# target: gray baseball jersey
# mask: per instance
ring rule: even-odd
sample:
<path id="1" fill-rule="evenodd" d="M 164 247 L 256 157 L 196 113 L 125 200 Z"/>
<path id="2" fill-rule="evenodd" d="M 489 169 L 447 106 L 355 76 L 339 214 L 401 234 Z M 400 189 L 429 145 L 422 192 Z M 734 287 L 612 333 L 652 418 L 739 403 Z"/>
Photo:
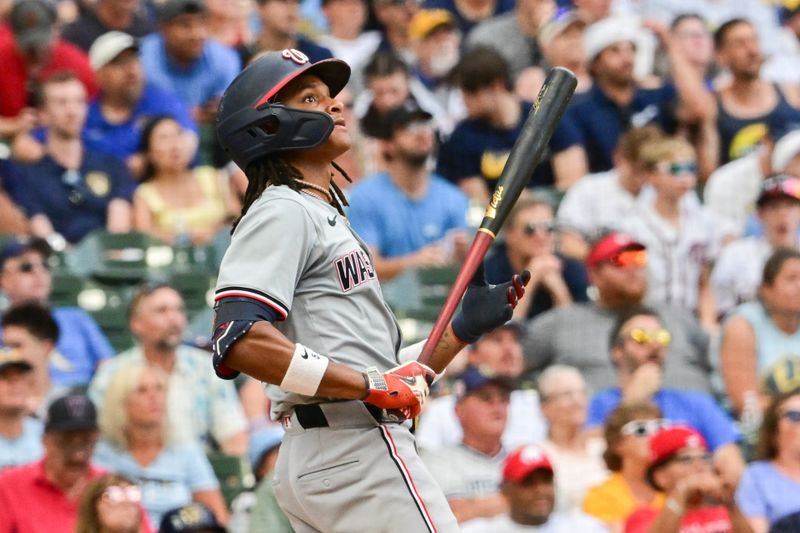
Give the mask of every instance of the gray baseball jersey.
<path id="1" fill-rule="evenodd" d="M 238 225 L 220 268 L 215 297 L 244 296 L 260 301 L 275 310 L 284 319 L 274 324 L 286 337 L 336 361 L 358 370 L 373 366 L 385 371 L 397 365 L 397 353 L 401 342 L 399 326 L 393 314 L 384 301 L 368 248 L 353 232 L 348 222 L 335 208 L 308 194 L 296 192 L 285 186 L 270 186 L 250 208 Z M 291 412 L 292 405 L 316 403 L 321 400 L 288 392 L 269 384 L 267 390 L 272 403 L 272 416 L 277 419 Z"/>

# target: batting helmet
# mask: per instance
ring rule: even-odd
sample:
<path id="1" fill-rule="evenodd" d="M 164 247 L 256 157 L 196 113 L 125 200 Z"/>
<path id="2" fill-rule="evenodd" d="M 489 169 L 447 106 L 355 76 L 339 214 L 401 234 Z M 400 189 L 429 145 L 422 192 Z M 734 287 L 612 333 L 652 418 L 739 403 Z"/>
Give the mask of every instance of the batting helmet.
<path id="1" fill-rule="evenodd" d="M 341 60 L 329 59 L 311 63 L 306 55 L 295 49 L 286 49 L 282 51 L 269 52 L 245 68 L 233 81 L 222 96 L 217 117 L 216 130 L 221 145 L 235 163 L 242 169 L 260 157 L 275 153 L 314 148 L 322 144 L 334 129 L 334 121 L 327 113 L 287 107 L 274 101 L 275 94 L 303 73 L 312 73 L 328 86 L 331 97 L 339 93 L 347 83 L 350 75 L 350 67 Z"/>

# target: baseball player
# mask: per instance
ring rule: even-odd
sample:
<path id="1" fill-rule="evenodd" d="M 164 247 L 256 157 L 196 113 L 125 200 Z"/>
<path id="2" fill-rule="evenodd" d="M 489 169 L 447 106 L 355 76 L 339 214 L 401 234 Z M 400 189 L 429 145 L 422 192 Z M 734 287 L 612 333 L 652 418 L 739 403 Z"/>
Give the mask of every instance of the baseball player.
<path id="1" fill-rule="evenodd" d="M 232 379 L 241 371 L 267 383 L 273 418 L 281 420 L 286 430 L 275 471 L 275 494 L 296 532 L 451 532 L 459 529 L 443 495 L 417 455 L 410 422 L 420 411 L 436 372 L 441 373 L 460 348 L 509 319 L 530 275 L 524 272 L 501 286 L 486 285 L 480 268 L 465 295 L 461 308 L 435 350 L 429 367 L 416 362 L 422 343 L 402 349 L 398 323 L 384 301 L 367 245 L 352 230 L 342 210 L 347 201 L 332 181 L 334 169 L 346 177 L 333 160 L 349 149 L 351 142 L 342 113 L 342 104 L 334 98 L 349 80 L 350 68 L 342 61 L 332 59 L 311 63 L 302 52 L 291 49 L 266 54 L 241 72 L 222 96 L 216 127 L 221 144 L 249 178 L 242 214 L 233 226 L 232 241 L 219 271 L 215 308 L 214 367 L 219 377 Z"/>

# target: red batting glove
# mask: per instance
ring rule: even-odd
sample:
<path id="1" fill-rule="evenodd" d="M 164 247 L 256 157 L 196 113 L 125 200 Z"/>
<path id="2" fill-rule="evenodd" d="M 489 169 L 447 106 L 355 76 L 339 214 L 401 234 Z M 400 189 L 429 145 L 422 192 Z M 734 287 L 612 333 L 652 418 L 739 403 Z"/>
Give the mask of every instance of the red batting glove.
<path id="1" fill-rule="evenodd" d="M 430 392 L 429 388 L 435 377 L 435 372 L 425 365 L 415 361 L 411 361 L 381 374 L 375 367 L 368 368 L 364 373 L 365 380 L 367 384 L 367 392 L 363 401 L 384 409 L 400 412 L 405 419 L 415 418 L 420 414 L 422 407 Z"/>

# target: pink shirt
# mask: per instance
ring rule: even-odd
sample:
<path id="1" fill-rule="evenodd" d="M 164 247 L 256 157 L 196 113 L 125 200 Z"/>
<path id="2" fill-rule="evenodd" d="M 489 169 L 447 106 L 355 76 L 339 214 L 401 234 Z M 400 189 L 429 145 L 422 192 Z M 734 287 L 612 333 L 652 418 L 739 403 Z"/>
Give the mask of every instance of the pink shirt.
<path id="1" fill-rule="evenodd" d="M 19 467 L 7 469 L 0 474 L 0 533 L 74 533 L 77 521 L 79 502 L 67 499 L 61 490 L 46 478 L 42 459 L 40 461 Z M 103 470 L 91 466 L 88 475 L 89 479 L 95 479 L 104 474 Z M 143 512 L 142 533 L 153 532 Z"/>

